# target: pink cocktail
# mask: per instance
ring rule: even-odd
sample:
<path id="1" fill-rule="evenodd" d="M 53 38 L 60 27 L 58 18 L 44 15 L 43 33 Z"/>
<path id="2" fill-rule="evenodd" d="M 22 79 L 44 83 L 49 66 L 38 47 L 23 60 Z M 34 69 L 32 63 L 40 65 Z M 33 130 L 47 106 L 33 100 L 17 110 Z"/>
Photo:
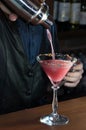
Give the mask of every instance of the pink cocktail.
<path id="1" fill-rule="evenodd" d="M 68 123 L 69 119 L 66 117 L 62 115 L 60 115 L 57 113 L 58 103 L 57 95 L 57 91 L 60 87 L 61 83 L 60 85 L 61 82 L 64 78 L 67 73 L 71 68 L 76 61 L 76 58 L 73 58 L 68 55 L 60 54 L 56 53 L 54 59 L 53 56 L 50 52 L 49 54 L 39 54 L 41 55 L 37 56 L 37 60 L 40 64 L 46 74 L 50 80 L 52 85 L 53 93 L 52 109 L 52 113 L 41 118 L 40 117 L 40 122 L 41 122 L 48 125 L 63 125 Z"/>
<path id="2" fill-rule="evenodd" d="M 51 59 L 52 60 L 41 60 L 40 63 L 43 68 L 43 69 L 52 83 L 56 84 L 62 81 L 64 77 L 72 66 L 73 64 L 70 60 L 68 61 L 64 60 L 60 60 L 56 59 L 55 60 Z"/>

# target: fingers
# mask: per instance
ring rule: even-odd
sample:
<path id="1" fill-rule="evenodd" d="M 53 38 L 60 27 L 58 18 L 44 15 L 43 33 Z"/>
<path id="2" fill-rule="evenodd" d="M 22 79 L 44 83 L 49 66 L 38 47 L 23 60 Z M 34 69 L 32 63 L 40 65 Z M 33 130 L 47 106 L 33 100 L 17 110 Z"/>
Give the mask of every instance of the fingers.
<path id="1" fill-rule="evenodd" d="M 82 75 L 84 71 L 82 70 L 78 70 L 80 71 L 70 72 L 65 76 L 65 80 L 68 80 L 72 82 L 73 81 L 75 80 L 73 79 L 78 79 L 79 77 L 82 78 Z"/>
<path id="2" fill-rule="evenodd" d="M 11 13 L 11 12 L 1 1 L 0 4 L 0 9 L 5 13 L 10 15 Z"/>
<path id="3" fill-rule="evenodd" d="M 65 82 L 64 86 L 69 87 L 75 87 L 79 84 L 80 80 L 79 80 L 75 82 Z"/>
<path id="4" fill-rule="evenodd" d="M 82 72 L 74 72 L 72 73 L 71 73 L 64 77 L 66 78 L 63 78 L 67 81 L 74 82 L 78 81 L 77 80 L 82 78 Z"/>
<path id="5" fill-rule="evenodd" d="M 74 66 L 72 70 L 74 70 L 72 72 L 68 72 L 68 74 L 64 77 L 66 78 L 64 78 L 66 82 L 65 83 L 64 85 L 68 87 L 73 87 L 77 86 L 80 81 L 82 77 L 83 72 L 84 72 L 83 68 L 83 64 L 81 63 L 79 64 L 75 66 Z"/>
<path id="6" fill-rule="evenodd" d="M 80 74 L 76 74 L 78 75 L 74 77 L 73 75 L 70 77 L 66 76 L 68 77 L 65 77 L 66 82 L 65 83 L 64 85 L 70 87 L 76 87 L 82 78 L 82 74 L 78 73 Z"/>
<path id="7" fill-rule="evenodd" d="M 6 15 L 7 13 L 8 18 L 12 21 L 16 21 L 18 17 L 17 15 L 13 13 L 1 2 L 0 3 L 0 8 Z"/>
<path id="8" fill-rule="evenodd" d="M 73 67 L 73 71 L 76 71 L 83 70 L 83 65 L 84 64 L 80 63 L 78 64 Z"/>
<path id="9" fill-rule="evenodd" d="M 17 16 L 17 15 L 13 13 L 9 15 L 9 19 L 12 21 L 16 21 L 18 17 Z"/>

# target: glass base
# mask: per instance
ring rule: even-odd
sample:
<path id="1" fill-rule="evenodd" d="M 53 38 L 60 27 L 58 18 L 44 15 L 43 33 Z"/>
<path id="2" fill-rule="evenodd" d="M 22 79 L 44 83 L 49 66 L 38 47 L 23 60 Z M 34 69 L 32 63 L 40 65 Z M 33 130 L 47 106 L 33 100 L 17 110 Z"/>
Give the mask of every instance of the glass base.
<path id="1" fill-rule="evenodd" d="M 59 114 L 53 115 L 52 113 L 49 115 L 47 115 L 41 118 L 40 117 L 40 122 L 50 126 L 60 125 L 64 125 L 68 123 L 69 121 L 70 120 L 66 117 L 62 115 L 57 115 Z"/>

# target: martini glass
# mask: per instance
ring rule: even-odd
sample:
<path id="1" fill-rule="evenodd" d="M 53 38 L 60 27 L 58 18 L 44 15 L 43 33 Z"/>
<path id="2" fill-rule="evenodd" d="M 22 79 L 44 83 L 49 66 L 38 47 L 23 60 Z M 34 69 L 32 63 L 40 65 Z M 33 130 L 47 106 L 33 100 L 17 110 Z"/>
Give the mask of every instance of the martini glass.
<path id="1" fill-rule="evenodd" d="M 64 78 L 67 73 L 71 68 L 76 61 L 76 58 L 73 58 L 71 57 L 67 54 L 60 54 L 56 53 L 55 56 L 55 58 L 51 58 L 53 57 L 51 53 L 47 54 L 39 54 L 41 55 L 37 56 L 37 60 L 40 64 L 46 74 L 50 80 L 52 85 L 53 93 L 52 109 L 52 113 L 48 115 L 46 115 L 40 118 L 40 122 L 51 126 L 56 125 L 63 125 L 68 123 L 69 121 L 69 119 L 63 115 L 58 114 L 57 112 L 58 106 L 57 91 L 60 88 L 61 82 Z"/>

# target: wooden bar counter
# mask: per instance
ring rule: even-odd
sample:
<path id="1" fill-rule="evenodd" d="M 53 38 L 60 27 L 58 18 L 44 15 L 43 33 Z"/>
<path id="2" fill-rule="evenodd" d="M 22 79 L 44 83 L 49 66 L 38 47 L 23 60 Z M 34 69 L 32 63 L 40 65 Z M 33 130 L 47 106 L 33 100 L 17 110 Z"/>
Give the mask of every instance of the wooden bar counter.
<path id="1" fill-rule="evenodd" d="M 86 130 L 86 96 L 84 97 L 82 97 L 74 99 L 61 102 L 59 102 L 59 113 L 68 117 L 69 117 L 69 121 L 70 120 L 68 124 L 61 126 L 48 126 L 44 124 L 40 123 L 39 118 L 40 120 L 40 117 L 46 114 L 47 114 L 51 113 L 52 109 L 51 111 L 51 104 L 49 105 L 45 105 L 43 106 L 30 109 L 28 109 L 7 114 L 3 115 L 0 115 L 0 130 Z"/>

